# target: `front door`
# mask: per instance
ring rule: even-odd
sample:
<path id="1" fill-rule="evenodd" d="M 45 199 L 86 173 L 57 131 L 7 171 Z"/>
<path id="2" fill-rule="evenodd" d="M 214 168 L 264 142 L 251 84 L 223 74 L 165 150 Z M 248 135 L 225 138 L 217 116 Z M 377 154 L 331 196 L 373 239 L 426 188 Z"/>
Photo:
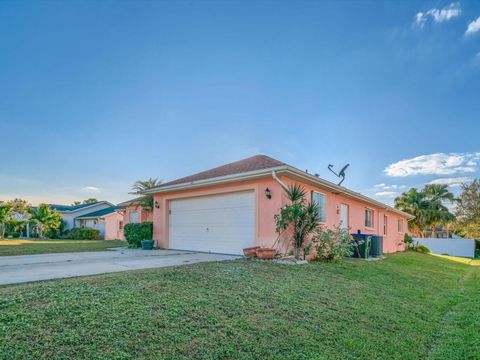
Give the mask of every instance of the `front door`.
<path id="1" fill-rule="evenodd" d="M 349 206 L 345 204 L 341 204 L 340 207 L 340 227 L 345 229 L 349 227 L 349 221 L 348 217 L 349 213 Z"/>

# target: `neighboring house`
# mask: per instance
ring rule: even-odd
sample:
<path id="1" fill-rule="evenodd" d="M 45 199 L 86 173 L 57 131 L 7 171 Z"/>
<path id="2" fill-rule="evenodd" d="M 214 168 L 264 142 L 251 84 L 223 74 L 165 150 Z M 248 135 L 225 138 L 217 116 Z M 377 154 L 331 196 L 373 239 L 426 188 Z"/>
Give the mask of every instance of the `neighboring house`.
<path id="1" fill-rule="evenodd" d="M 280 208 L 289 201 L 280 183 L 288 184 L 299 183 L 308 191 L 308 197 L 319 204 L 322 224 L 329 227 L 338 226 L 349 228 L 351 233 L 379 234 L 384 237 L 383 252 L 396 252 L 404 249 L 403 241 L 408 221 L 412 216 L 375 200 L 307 173 L 282 162 L 263 155 L 259 155 L 166 183 L 145 192 L 154 196 L 155 206 L 153 210 L 154 238 L 158 246 L 165 248 L 235 254 L 241 254 L 243 248 L 256 245 L 269 247 L 273 246 L 277 238 L 274 219 Z M 284 252 L 288 244 L 282 244 Z"/>
<path id="2" fill-rule="evenodd" d="M 80 226 L 79 222 L 77 218 L 86 214 L 105 209 L 114 206 L 110 202 L 104 201 L 97 201 L 99 202 L 76 205 L 58 205 L 52 204 L 50 205 L 51 209 L 55 209 L 61 215 L 64 222 L 64 230 L 72 229 L 72 228 Z"/>
<path id="3" fill-rule="evenodd" d="M 124 239 L 123 228 L 123 211 L 117 206 L 113 206 L 108 208 L 89 213 L 75 218 L 75 220 L 78 224 L 79 227 L 87 227 L 99 230 L 101 239 L 109 240 Z"/>
<path id="4" fill-rule="evenodd" d="M 139 198 L 136 198 L 131 200 L 120 203 L 117 206 L 123 210 L 124 218 L 123 220 L 125 225 L 131 223 L 140 223 L 149 221 L 153 221 L 153 212 L 149 210 L 145 209 L 140 205 Z"/>

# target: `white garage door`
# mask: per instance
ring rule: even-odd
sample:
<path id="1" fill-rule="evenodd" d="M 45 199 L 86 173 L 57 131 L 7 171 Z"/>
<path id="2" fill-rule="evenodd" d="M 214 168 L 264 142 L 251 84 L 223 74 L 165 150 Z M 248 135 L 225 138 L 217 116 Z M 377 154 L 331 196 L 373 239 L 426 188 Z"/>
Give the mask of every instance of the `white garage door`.
<path id="1" fill-rule="evenodd" d="M 242 254 L 242 248 L 253 246 L 255 223 L 254 217 L 255 211 L 254 192 L 242 192 L 233 194 L 209 196 L 176 200 L 170 202 L 169 237 L 169 247 L 173 249 L 234 254 Z"/>

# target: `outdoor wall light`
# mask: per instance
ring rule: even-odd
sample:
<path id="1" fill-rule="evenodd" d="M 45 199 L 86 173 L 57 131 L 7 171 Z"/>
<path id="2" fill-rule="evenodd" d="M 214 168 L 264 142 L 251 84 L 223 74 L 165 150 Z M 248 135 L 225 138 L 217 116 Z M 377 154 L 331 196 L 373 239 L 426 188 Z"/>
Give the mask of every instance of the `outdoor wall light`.
<path id="1" fill-rule="evenodd" d="M 158 201 L 154 201 L 156 202 L 154 204 L 155 208 L 159 209 L 160 207 L 160 203 L 159 205 Z"/>
<path id="2" fill-rule="evenodd" d="M 267 199 L 271 199 L 272 197 L 272 195 L 270 189 L 267 187 L 265 190 L 265 195 Z"/>

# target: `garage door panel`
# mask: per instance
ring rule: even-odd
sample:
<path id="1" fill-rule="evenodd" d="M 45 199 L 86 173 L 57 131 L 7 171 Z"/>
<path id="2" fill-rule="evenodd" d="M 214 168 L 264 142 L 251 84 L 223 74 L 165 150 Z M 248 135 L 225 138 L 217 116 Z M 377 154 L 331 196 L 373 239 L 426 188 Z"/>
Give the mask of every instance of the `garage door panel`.
<path id="1" fill-rule="evenodd" d="M 252 191 L 240 193 L 194 198 L 171 201 L 170 207 L 170 221 L 169 228 L 170 248 L 177 249 L 241 254 L 244 247 L 252 246 L 254 242 L 254 230 L 255 226 L 254 215 L 254 195 Z"/>

